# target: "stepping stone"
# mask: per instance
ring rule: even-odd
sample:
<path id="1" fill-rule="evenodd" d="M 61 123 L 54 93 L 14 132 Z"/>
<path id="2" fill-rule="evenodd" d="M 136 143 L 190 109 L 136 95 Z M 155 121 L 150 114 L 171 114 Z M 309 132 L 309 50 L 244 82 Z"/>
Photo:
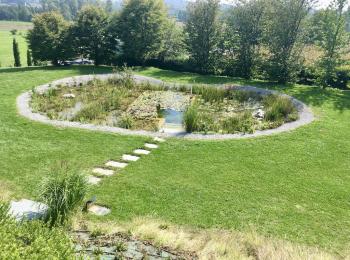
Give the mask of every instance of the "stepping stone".
<path id="1" fill-rule="evenodd" d="M 71 93 L 67 93 L 69 94 L 65 94 L 64 93 L 63 98 L 71 99 L 69 98 L 75 98 L 75 95 Z"/>
<path id="2" fill-rule="evenodd" d="M 101 168 L 94 168 L 92 172 L 99 175 L 107 176 L 111 176 L 115 173 L 113 172 L 115 171 Z"/>
<path id="3" fill-rule="evenodd" d="M 120 162 L 112 161 L 108 161 L 105 165 L 109 167 L 118 168 L 124 168 L 129 164 Z"/>
<path id="4" fill-rule="evenodd" d="M 142 149 L 137 149 L 132 152 L 139 155 L 146 155 L 150 154 L 150 151 Z"/>
<path id="5" fill-rule="evenodd" d="M 134 162 L 140 159 L 140 157 L 131 155 L 124 154 L 122 157 L 122 160 L 127 161 L 132 161 Z"/>
<path id="6" fill-rule="evenodd" d="M 88 208 L 88 211 L 94 214 L 99 216 L 103 216 L 108 214 L 112 211 L 111 210 L 105 207 L 97 205 L 93 205 Z"/>
<path id="7" fill-rule="evenodd" d="M 146 148 L 153 149 L 157 149 L 159 146 L 155 144 L 146 143 L 145 146 Z"/>
<path id="8" fill-rule="evenodd" d="M 48 209 L 48 206 L 42 203 L 25 199 L 23 199 L 19 201 L 11 201 L 9 209 L 9 215 L 13 217 L 18 221 L 27 220 L 33 220 L 42 218 L 46 213 Z"/>
<path id="9" fill-rule="evenodd" d="M 102 179 L 91 175 L 89 176 L 88 177 L 88 183 L 92 185 L 97 185 L 101 180 Z"/>
<path id="10" fill-rule="evenodd" d="M 156 136 L 153 140 L 157 142 L 165 142 L 166 140 L 162 138 L 157 137 Z"/>

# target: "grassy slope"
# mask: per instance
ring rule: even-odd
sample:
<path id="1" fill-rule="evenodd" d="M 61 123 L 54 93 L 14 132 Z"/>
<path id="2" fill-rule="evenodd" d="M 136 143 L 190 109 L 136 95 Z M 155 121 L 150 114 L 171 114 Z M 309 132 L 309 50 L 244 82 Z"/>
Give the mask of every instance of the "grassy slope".
<path id="1" fill-rule="evenodd" d="M 1 67 L 13 67 L 14 60 L 13 58 L 12 43 L 13 37 L 9 30 L 17 29 L 18 31 L 16 38 L 19 44 L 21 60 L 22 66 L 27 66 L 26 54 L 27 48 L 27 44 L 25 38 L 26 31 L 31 27 L 31 23 L 19 22 L 14 22 L 0 21 L 0 61 Z"/>
<path id="2" fill-rule="evenodd" d="M 92 218 L 98 220 L 127 220 L 139 216 L 149 216 L 166 220 L 179 224 L 203 227 L 216 227 L 243 230 L 253 227 L 262 234 L 320 246 L 336 251 L 341 250 L 348 245 L 350 233 L 349 191 L 350 187 L 350 154 L 349 123 L 350 93 L 305 87 L 282 87 L 284 91 L 293 95 L 312 106 L 318 117 L 316 122 L 292 132 L 267 137 L 245 140 L 217 141 L 188 141 L 173 139 L 162 145 L 160 149 L 124 170 L 123 174 L 111 178 L 100 186 L 92 189 L 91 194 L 97 195 L 99 202 L 112 207 L 112 214 L 103 218 Z M 15 98 L 22 91 L 44 82 L 70 75 L 89 72 L 89 68 L 82 69 L 77 68 L 60 70 L 46 69 L 23 71 L 0 70 L 0 111 L 6 111 L 0 114 L 0 183 L 15 192 L 17 197 L 35 195 L 38 180 L 48 173 L 51 165 L 63 159 L 78 170 L 87 170 L 96 165 L 140 145 L 144 138 L 128 137 L 69 129 L 58 129 L 26 120 L 17 116 L 15 109 Z M 228 78 L 202 76 L 169 72 L 153 69 L 143 69 L 139 73 L 164 79 L 190 82 L 195 78 L 196 82 L 220 83 L 233 81 Z"/>

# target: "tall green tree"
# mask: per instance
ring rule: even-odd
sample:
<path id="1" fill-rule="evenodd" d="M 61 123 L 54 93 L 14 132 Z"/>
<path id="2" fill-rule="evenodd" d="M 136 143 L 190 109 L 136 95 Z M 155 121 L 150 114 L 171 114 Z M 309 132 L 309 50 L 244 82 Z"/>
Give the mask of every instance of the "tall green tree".
<path id="1" fill-rule="evenodd" d="M 180 58 L 184 56 L 186 52 L 186 49 L 184 33 L 182 26 L 178 25 L 175 19 L 168 19 L 167 26 L 165 32 L 164 42 L 164 46 L 162 50 L 159 54 L 159 59 L 162 61 L 170 60 L 174 60 Z"/>
<path id="2" fill-rule="evenodd" d="M 185 29 L 187 36 L 187 44 L 190 57 L 201 72 L 207 73 L 210 72 L 214 72 L 217 70 L 216 65 L 221 52 L 219 47 L 221 38 L 221 24 L 219 20 L 219 0 L 197 0 L 194 2 L 188 4 L 187 11 L 187 19 Z"/>
<path id="3" fill-rule="evenodd" d="M 70 58 L 74 57 L 75 53 L 71 43 L 69 39 L 71 27 L 71 24 L 64 20 L 63 16 L 56 12 L 49 12 L 34 16 L 33 21 L 33 29 L 29 30 L 27 35 L 27 39 L 29 47 L 32 52 L 33 59 L 37 61 L 51 61 L 53 65 L 58 65 L 59 61 L 63 61 Z"/>
<path id="4" fill-rule="evenodd" d="M 13 50 L 14 62 L 14 66 L 17 67 L 21 67 L 20 54 L 18 43 L 14 37 L 13 40 Z"/>
<path id="5" fill-rule="evenodd" d="M 27 49 L 27 65 L 28 67 L 32 66 L 33 63 L 31 53 L 29 49 Z"/>
<path id="6" fill-rule="evenodd" d="M 300 64 L 302 44 L 301 38 L 302 28 L 301 26 L 303 21 L 311 7 L 312 0 L 272 0 L 267 2 L 267 15 L 265 21 L 265 41 L 269 54 L 268 62 L 266 68 L 270 79 L 283 83 L 294 80 L 298 71 Z"/>
<path id="7" fill-rule="evenodd" d="M 85 6 L 79 13 L 74 27 L 74 31 L 75 45 L 80 54 L 85 57 L 94 60 L 95 65 L 100 65 L 108 62 L 112 56 L 115 56 L 118 49 L 116 36 L 112 33 L 110 33 L 109 26 L 109 22 L 108 17 L 106 13 L 102 8 L 94 6 Z"/>
<path id="8" fill-rule="evenodd" d="M 123 56 L 127 62 L 135 63 L 144 63 L 147 59 L 157 58 L 164 48 L 165 34 L 167 26 L 167 12 L 163 0 L 127 0 L 118 18 L 117 32 L 123 44 Z"/>
<path id="9" fill-rule="evenodd" d="M 336 69 L 342 62 L 341 55 L 344 48 L 348 42 L 348 37 L 346 31 L 346 11 L 345 7 L 346 3 L 346 0 L 334 0 L 331 4 L 328 9 L 321 13 L 321 18 L 319 22 L 320 30 L 320 40 L 316 42 L 319 47 L 323 50 L 323 55 L 319 63 L 320 71 L 319 82 L 323 87 L 333 86 L 336 76 Z"/>
<path id="10" fill-rule="evenodd" d="M 245 0 L 240 0 L 236 6 L 231 9 L 227 22 L 229 34 L 237 61 L 235 64 L 235 71 L 237 75 L 246 78 L 251 78 L 254 70 L 257 64 L 259 53 L 259 47 L 261 43 L 262 33 L 262 24 L 265 6 L 262 0 L 253 0 L 249 1 Z"/>

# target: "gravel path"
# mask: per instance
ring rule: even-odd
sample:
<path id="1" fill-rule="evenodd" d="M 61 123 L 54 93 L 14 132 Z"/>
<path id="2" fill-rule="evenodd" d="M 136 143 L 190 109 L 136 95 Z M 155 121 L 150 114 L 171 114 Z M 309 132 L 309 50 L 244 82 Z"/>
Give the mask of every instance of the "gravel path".
<path id="1" fill-rule="evenodd" d="M 286 96 L 290 98 L 298 109 L 299 115 L 299 120 L 292 122 L 286 123 L 279 127 L 274 129 L 256 131 L 252 134 L 212 134 L 208 135 L 200 134 L 176 133 L 164 133 L 136 130 L 130 130 L 116 127 L 95 125 L 91 124 L 86 124 L 75 122 L 55 120 L 51 120 L 45 115 L 33 112 L 30 106 L 31 96 L 32 91 L 29 91 L 22 94 L 17 98 L 17 107 L 19 114 L 31 120 L 49 124 L 58 127 L 70 127 L 89 130 L 122 134 L 127 135 L 137 135 L 153 137 L 159 136 L 164 137 L 179 137 L 187 139 L 205 139 L 209 140 L 218 139 L 239 139 L 270 135 L 287 131 L 293 130 L 301 126 L 311 123 L 314 119 L 312 111 L 302 102 L 292 97 L 274 91 L 248 86 L 242 86 L 237 88 L 239 89 L 256 92 L 263 95 L 275 93 Z M 89 75 L 79 76 L 61 79 L 45 85 L 38 86 L 35 90 L 42 93 L 51 88 L 53 88 L 59 85 L 66 85 L 72 87 L 80 84 L 84 84 L 94 79 L 106 80 L 110 78 L 117 77 L 115 74 L 104 74 L 100 75 Z M 157 85 L 162 85 L 170 87 L 183 86 L 192 86 L 189 84 L 167 83 L 160 80 L 140 75 L 134 75 L 135 82 L 148 82 Z"/>

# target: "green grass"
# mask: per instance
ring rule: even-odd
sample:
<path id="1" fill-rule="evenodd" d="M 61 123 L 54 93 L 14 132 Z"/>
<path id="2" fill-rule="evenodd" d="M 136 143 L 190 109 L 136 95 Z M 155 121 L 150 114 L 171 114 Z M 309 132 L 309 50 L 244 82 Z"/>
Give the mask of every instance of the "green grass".
<path id="1" fill-rule="evenodd" d="M 96 195 L 99 203 L 110 206 L 113 212 L 104 218 L 90 217 L 94 221 L 126 221 L 138 216 L 150 216 L 177 224 L 205 228 L 214 227 L 239 230 L 256 229 L 260 234 L 310 245 L 317 245 L 334 252 L 341 252 L 349 246 L 350 228 L 350 173 L 350 123 L 350 92 L 327 90 L 303 86 L 281 86 L 260 82 L 250 82 L 284 91 L 309 104 L 317 115 L 317 120 L 311 124 L 288 133 L 252 139 L 224 141 L 187 141 L 179 139 L 170 139 L 150 155 L 131 165 L 119 175 L 112 177 L 90 191 L 90 195 Z M 75 170 L 85 171 L 112 158 L 117 158 L 122 154 L 142 145 L 147 138 L 98 133 L 72 129 L 62 129 L 29 121 L 16 114 L 15 99 L 23 91 L 45 82 L 72 75 L 91 73 L 93 69 L 89 67 L 74 67 L 59 69 L 48 68 L 28 69 L 0 69 L 0 159 L 0 185 L 12 190 L 16 198 L 35 196 L 38 182 L 50 172 L 50 168 L 63 159 Z M 230 78 L 175 73 L 151 68 L 138 71 L 142 74 L 153 76 L 170 81 L 210 83 L 242 83 L 242 81 Z M 106 72 L 107 68 L 100 68 L 94 72 Z"/>
<path id="2" fill-rule="evenodd" d="M 31 23 L 20 22 L 4 21 L 0 21 L 0 63 L 1 67 L 14 67 L 14 61 L 12 47 L 13 35 L 9 32 L 13 29 L 17 29 L 18 31 L 16 36 L 15 36 L 18 42 L 20 51 L 21 62 L 22 66 L 27 66 L 26 51 L 27 53 L 27 45 L 25 37 L 27 30 L 31 27 Z"/>

